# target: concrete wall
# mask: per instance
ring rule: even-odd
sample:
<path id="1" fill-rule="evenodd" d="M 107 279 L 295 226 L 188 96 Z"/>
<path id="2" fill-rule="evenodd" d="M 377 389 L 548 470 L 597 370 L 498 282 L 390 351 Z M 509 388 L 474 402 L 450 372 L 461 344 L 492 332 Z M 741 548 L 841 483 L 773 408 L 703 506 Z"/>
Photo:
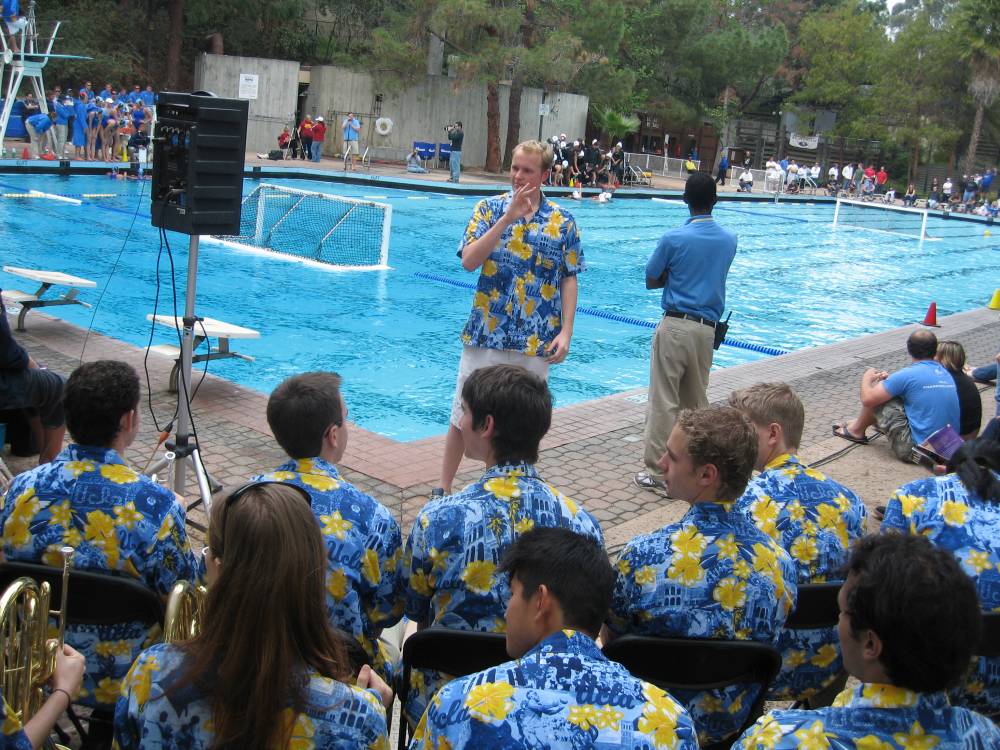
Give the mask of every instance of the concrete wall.
<path id="1" fill-rule="evenodd" d="M 293 124 L 298 96 L 299 62 L 291 61 L 206 54 L 200 54 L 196 60 L 195 71 L 195 90 L 206 90 L 226 98 L 237 98 L 240 73 L 254 74 L 259 77 L 257 99 L 250 99 L 247 141 L 247 151 L 265 152 L 277 147 L 277 138 L 284 126 Z"/>
<path id="2" fill-rule="evenodd" d="M 462 159 L 463 166 L 480 167 L 486 162 L 486 88 L 480 84 L 459 84 L 452 78 L 427 75 L 414 86 L 400 93 L 384 96 L 380 115 L 391 119 L 395 125 L 388 136 L 378 135 L 374 129 L 373 106 L 377 91 L 372 75 L 334 66 L 312 67 L 306 111 L 313 115 L 324 115 L 331 126 L 324 153 L 331 155 L 340 149 L 340 124 L 348 110 L 362 115 L 362 148 L 373 145 L 380 154 L 408 153 L 414 141 L 448 142 L 443 126 L 458 120 L 462 120 L 465 134 Z M 545 96 L 552 112 L 542 122 L 543 138 L 565 132 L 571 138 L 584 136 L 589 99 L 585 96 L 555 92 Z M 542 90 L 526 88 L 523 92 L 521 108 L 520 139 L 537 138 L 539 134 L 539 105 L 542 99 Z M 500 86 L 500 117 L 501 149 L 506 135 L 509 86 Z"/>

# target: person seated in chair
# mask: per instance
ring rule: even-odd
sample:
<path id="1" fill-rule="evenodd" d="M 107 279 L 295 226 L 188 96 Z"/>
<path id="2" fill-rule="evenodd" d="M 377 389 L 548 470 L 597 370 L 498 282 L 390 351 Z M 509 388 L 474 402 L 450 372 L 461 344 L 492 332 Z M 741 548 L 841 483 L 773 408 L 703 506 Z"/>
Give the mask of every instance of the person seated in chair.
<path id="1" fill-rule="evenodd" d="M 682 411 L 669 437 L 660 465 L 670 496 L 687 502 L 691 507 L 680 521 L 630 541 L 618 556 L 617 577 L 608 625 L 608 639 L 624 634 L 757 641 L 776 646 L 783 625 L 796 600 L 796 570 L 791 558 L 772 538 L 735 507 L 735 502 L 744 492 L 756 462 L 758 437 L 749 420 L 731 406 Z M 721 742 L 735 734 L 745 721 L 760 691 L 757 686 L 738 684 L 701 692 L 676 691 L 675 695 L 692 714 L 701 744 Z"/>
<path id="2" fill-rule="evenodd" d="M 615 576 L 603 549 L 592 539 L 561 528 L 537 528 L 522 535 L 506 550 L 499 570 L 510 577 L 510 596 L 505 613 L 507 654 L 514 660 L 446 684 L 431 701 L 415 732 L 411 750 L 504 748 L 508 750 L 535 748 L 661 748 L 665 750 L 697 750 L 695 731 L 689 715 L 667 692 L 632 676 L 623 666 L 606 658 L 595 641 L 611 599 Z"/>
<path id="3" fill-rule="evenodd" d="M 195 580 L 200 574 L 200 562 L 191 549 L 185 527 L 185 510 L 173 492 L 127 466 L 122 456 L 139 432 L 140 381 L 133 367 L 122 362 L 105 360 L 82 364 L 71 375 L 65 387 L 64 406 L 72 443 L 50 462 L 16 476 L 7 491 L 0 511 L 5 555 L 10 560 L 62 566 L 61 546 L 75 547 L 74 568 L 98 572 L 115 570 L 134 577 L 165 598 L 178 580 Z M 140 650 L 159 636 L 159 626 L 149 630 L 140 622 L 98 626 L 69 622 L 65 641 L 87 657 L 87 671 L 80 703 L 105 709 L 115 704 L 122 679 Z"/>
<path id="4" fill-rule="evenodd" d="M 958 428 L 960 424 L 959 399 L 953 378 L 943 366 L 934 359 L 937 349 L 937 338 L 931 331 L 920 329 L 912 333 L 907 339 L 907 350 L 913 364 L 892 374 L 869 367 L 861 377 L 861 411 L 853 421 L 833 426 L 834 435 L 855 443 L 868 444 L 865 434 L 868 427 L 875 425 L 888 437 L 893 452 L 899 460 L 910 461 L 913 447 L 925 441 L 931 434 L 948 425 Z"/>
<path id="5" fill-rule="evenodd" d="M 902 199 L 904 207 L 914 207 L 917 200 L 917 196 L 915 186 L 910 182 Z"/>
<path id="6" fill-rule="evenodd" d="M 1000 539 L 995 531 L 1000 525 L 1000 446 L 995 441 L 981 439 L 963 444 L 948 463 L 949 474 L 910 482 L 896 490 L 886 507 L 881 529 L 883 533 L 894 531 L 922 536 L 938 547 L 952 554 L 976 585 L 983 612 L 1000 611 Z M 980 657 L 961 685 L 950 693 L 951 702 L 993 716 L 1000 714 L 1000 658 Z"/>
<path id="7" fill-rule="evenodd" d="M 762 383 L 731 393 L 728 404 L 741 411 L 752 423 L 758 436 L 756 470 L 762 472 L 751 480 L 736 506 L 789 553 L 795 563 L 798 584 L 819 583 L 839 579 L 850 545 L 864 534 L 867 511 L 862 501 L 854 492 L 804 463 L 797 454 L 804 424 L 804 408 L 800 399 L 788 385 L 783 383 Z M 806 700 L 831 684 L 842 669 L 835 626 L 803 630 L 783 629 L 778 646 L 782 654 L 782 669 L 768 693 L 771 700 Z"/>
<path id="8" fill-rule="evenodd" d="M 836 748 L 840 750 L 931 750 L 981 750 L 1000 747 L 1000 730 L 985 717 L 964 708 L 950 706 L 946 690 L 962 679 L 982 630 L 976 590 L 953 557 L 921 537 L 894 535 L 865 537 L 853 548 L 846 579 L 839 594 L 840 617 L 838 631 L 846 671 L 860 683 L 841 692 L 832 706 L 815 710 L 773 710 L 758 720 L 733 746 L 733 750 L 789 750 L 805 748 Z"/>
<path id="9" fill-rule="evenodd" d="M 62 403 L 64 380 L 62 376 L 39 366 L 23 347 L 14 339 L 2 300 L 2 290 L 0 290 L 0 409 L 6 410 L 19 409 L 27 410 L 36 446 L 39 450 L 39 463 L 43 464 L 52 460 L 61 451 L 65 428 L 65 421 Z"/>
<path id="10" fill-rule="evenodd" d="M 498 633 L 504 629 L 503 612 L 510 595 L 507 576 L 496 569 L 504 552 L 521 533 L 536 527 L 566 527 L 604 543 L 600 525 L 591 515 L 546 482 L 535 468 L 540 442 L 551 424 L 552 398 L 545 381 L 518 365 L 495 365 L 476 370 L 466 380 L 461 390 L 462 412 L 460 427 L 465 456 L 483 462 L 487 468 L 482 477 L 456 494 L 429 501 L 417 515 L 407 542 L 404 571 L 409 575 L 405 615 L 419 627 L 437 626 Z M 413 669 L 405 713 L 413 725 L 420 719 L 428 700 L 445 680 L 436 672 Z"/>
<path id="11" fill-rule="evenodd" d="M 328 554 L 326 605 L 333 625 L 358 641 L 372 665 L 386 681 L 391 681 L 393 656 L 378 638 L 383 629 L 394 625 L 402 618 L 405 583 L 398 570 L 403 545 L 399 526 L 389 509 L 342 478 L 336 466 L 343 456 L 348 442 L 348 410 L 340 389 L 341 377 L 331 372 L 310 372 L 289 377 L 272 392 L 267 405 L 267 421 L 276 439 L 290 459 L 271 473 L 255 477 L 255 481 L 282 481 L 301 487 L 311 498 L 311 508 L 322 531 Z"/>

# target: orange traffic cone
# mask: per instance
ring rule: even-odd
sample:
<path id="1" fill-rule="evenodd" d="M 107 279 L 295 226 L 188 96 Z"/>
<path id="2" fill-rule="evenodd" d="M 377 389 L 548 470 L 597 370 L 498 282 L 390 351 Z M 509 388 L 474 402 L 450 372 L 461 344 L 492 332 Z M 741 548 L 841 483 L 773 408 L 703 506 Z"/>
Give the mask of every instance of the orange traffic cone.
<path id="1" fill-rule="evenodd" d="M 936 306 L 936 302 L 931 302 L 924 319 L 922 325 L 929 327 L 939 327 L 936 318 L 937 311 Z"/>
<path id="2" fill-rule="evenodd" d="M 22 150 L 21 158 L 24 160 L 28 160 L 30 157 L 30 153 L 29 149 L 26 145 Z"/>

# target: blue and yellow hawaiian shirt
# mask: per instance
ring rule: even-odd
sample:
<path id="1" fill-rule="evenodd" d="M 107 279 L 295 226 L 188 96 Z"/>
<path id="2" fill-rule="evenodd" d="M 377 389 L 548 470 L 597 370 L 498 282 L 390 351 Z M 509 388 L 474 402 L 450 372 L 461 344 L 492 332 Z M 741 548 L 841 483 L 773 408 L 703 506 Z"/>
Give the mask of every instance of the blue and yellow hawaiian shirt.
<path id="1" fill-rule="evenodd" d="M 567 528 L 595 539 L 603 546 L 603 533 L 596 519 L 570 499 L 542 480 L 532 464 L 499 464 L 487 470 L 481 479 L 454 495 L 428 502 L 417 516 L 407 543 L 404 568 L 409 577 L 406 605 L 406 616 L 419 624 L 486 632 L 505 632 L 505 605 L 510 597 L 508 576 L 495 573 L 502 555 L 517 536 L 537 526 Z M 405 711 L 413 724 L 423 715 L 427 701 L 445 680 L 438 672 L 413 669 Z"/>
<path id="2" fill-rule="evenodd" d="M 209 699 L 198 694 L 195 689 L 170 690 L 183 673 L 184 655 L 178 648 L 164 643 L 143 651 L 126 677 L 116 706 L 114 722 L 114 747 L 120 750 L 207 750 L 213 746 L 212 707 Z M 305 712 L 296 714 L 290 707 L 285 710 L 285 720 L 293 726 L 289 749 L 306 750 L 334 748 L 338 750 L 387 750 L 388 746 L 385 712 L 376 693 L 312 673 L 302 677 L 309 680 L 306 695 L 308 706 Z"/>
<path id="3" fill-rule="evenodd" d="M 975 582 L 983 611 L 1000 613 L 1000 506 L 983 500 L 968 491 L 955 473 L 940 477 L 932 477 L 911 482 L 898 489 L 888 503 L 881 528 L 883 532 L 890 530 L 925 536 L 936 546 L 952 553 L 964 570 Z M 987 714 L 1000 713 L 1000 658 L 980 657 L 963 686 L 950 692 L 952 702 Z"/>
<path id="4" fill-rule="evenodd" d="M 333 625 L 356 639 L 371 659 L 371 664 L 387 682 L 392 683 L 392 664 L 378 639 L 381 630 L 397 623 L 402 617 L 405 592 L 405 579 L 398 570 L 403 548 L 399 525 L 388 510 L 376 500 L 342 479 L 336 467 L 320 458 L 287 461 L 272 473 L 255 477 L 254 481 L 272 480 L 286 482 L 303 488 L 312 497 L 312 509 L 320 524 L 330 563 L 327 576 L 327 606 Z"/>
<path id="5" fill-rule="evenodd" d="M 23 730 L 22 725 L 12 709 L 0 694 L 0 723 L 2 723 L 2 730 L 0 730 L 0 750 L 33 750 L 33 745 Z"/>
<path id="6" fill-rule="evenodd" d="M 850 546 L 864 534 L 867 512 L 863 503 L 854 492 L 803 463 L 796 455 L 784 454 L 773 459 L 758 476 L 752 479 L 737 505 L 760 528 L 769 534 L 790 554 L 797 569 L 797 582 L 801 584 L 840 580 Z M 770 700 L 804 700 L 831 684 L 843 667 L 836 625 L 828 628 L 801 630 L 783 629 L 777 646 L 782 653 L 782 669 L 769 691 Z"/>
<path id="7" fill-rule="evenodd" d="M 591 638 L 579 631 L 563 630 L 550 635 L 518 659 L 448 683 L 432 699 L 415 732 L 410 750 L 438 750 L 442 748 L 478 748 L 494 750 L 516 750 L 532 748 L 568 748 L 697 750 L 694 726 L 686 710 L 662 689 L 634 678 L 623 666 L 608 660 Z"/>
<path id="8" fill-rule="evenodd" d="M 462 341 L 467 345 L 483 348 L 515 351 L 531 356 L 544 354 L 544 347 L 560 333 L 562 322 L 561 280 L 586 270 L 578 227 L 570 214 L 543 196 L 538 209 L 530 219 L 522 218 L 505 230 L 499 243 L 481 268 L 470 316 L 461 334 Z M 476 206 L 459 248 L 459 255 L 466 245 L 483 236 L 505 213 L 512 198 L 512 193 L 481 200 Z"/>
<path id="9" fill-rule="evenodd" d="M 0 512 L 5 552 L 8 559 L 62 566 L 61 546 L 74 547 L 73 567 L 95 571 L 117 570 L 133 576 L 164 597 L 178 580 L 197 580 L 201 574 L 200 560 L 192 553 L 185 527 L 185 511 L 172 492 L 130 469 L 115 450 L 71 444 L 51 462 L 16 476 L 7 492 Z M 79 702 L 86 705 L 114 706 L 120 689 L 120 683 L 138 653 L 161 636 L 159 625 L 148 631 L 141 623 L 129 622 L 108 626 L 68 624 L 65 640 L 86 657 L 87 669 Z"/>
<path id="10" fill-rule="evenodd" d="M 789 555 L 769 536 L 752 523 L 733 503 L 697 503 L 676 523 L 630 541 L 621 552 L 617 563 L 618 572 L 608 625 L 615 634 L 746 640 L 777 644 L 783 624 L 795 604 L 797 588 L 795 567 Z M 745 720 L 760 691 L 755 685 L 735 685 L 703 692 L 675 691 L 675 697 L 686 706 L 697 726 L 700 742 L 719 742 L 736 733 Z"/>
<path id="11" fill-rule="evenodd" d="M 841 692 L 831 707 L 814 710 L 777 710 L 767 713 L 745 732 L 733 746 L 734 750 L 988 750 L 1000 747 L 1000 730 L 985 717 L 963 708 L 951 707 L 944 692 L 919 693 L 887 684 L 863 683 Z"/>

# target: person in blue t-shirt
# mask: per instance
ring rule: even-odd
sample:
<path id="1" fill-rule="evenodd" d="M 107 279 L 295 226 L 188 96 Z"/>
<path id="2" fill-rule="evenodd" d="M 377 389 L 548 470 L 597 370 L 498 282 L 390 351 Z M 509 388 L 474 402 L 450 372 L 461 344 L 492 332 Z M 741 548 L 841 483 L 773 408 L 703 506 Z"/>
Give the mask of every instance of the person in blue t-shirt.
<path id="1" fill-rule="evenodd" d="M 912 448 L 949 424 L 957 431 L 960 425 L 960 412 L 958 395 L 953 379 L 946 369 L 934 359 L 937 349 L 937 338 L 930 330 L 920 329 L 912 333 L 907 341 L 907 350 L 914 363 L 892 374 L 870 368 L 862 375 L 861 390 L 861 413 L 850 423 L 833 426 L 834 434 L 851 442 L 866 444 L 868 440 L 865 433 L 869 426 L 876 425 L 888 437 L 894 454 L 902 461 L 910 460 Z"/>
<path id="2" fill-rule="evenodd" d="M 156 95 L 151 84 L 146 86 L 146 89 L 140 95 L 141 100 L 146 107 L 153 107 L 156 102 Z"/>
<path id="3" fill-rule="evenodd" d="M 26 118 L 25 125 L 30 137 L 31 145 L 31 155 L 32 159 L 38 159 L 41 153 L 48 152 L 52 145 L 52 129 L 56 115 L 55 111 L 47 114 L 36 114 Z"/>

